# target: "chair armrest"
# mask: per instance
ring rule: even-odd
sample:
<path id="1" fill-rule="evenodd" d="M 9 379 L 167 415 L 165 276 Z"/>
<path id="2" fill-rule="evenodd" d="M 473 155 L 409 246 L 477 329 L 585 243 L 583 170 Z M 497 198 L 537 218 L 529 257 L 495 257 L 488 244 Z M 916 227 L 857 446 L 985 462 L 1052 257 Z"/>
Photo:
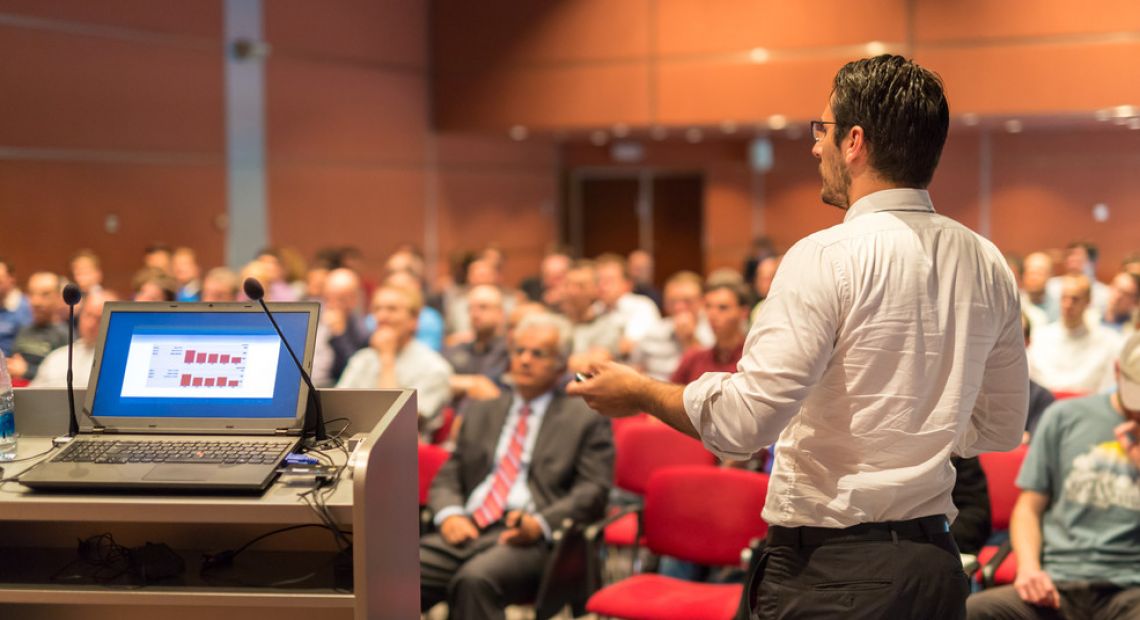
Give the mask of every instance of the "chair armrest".
<path id="1" fill-rule="evenodd" d="M 605 528 L 629 514 L 641 512 L 643 505 L 639 502 L 624 506 L 600 520 L 585 526 L 583 532 L 586 540 L 592 543 L 596 542 L 604 532 Z"/>
<path id="2" fill-rule="evenodd" d="M 574 609 L 576 614 L 584 613 L 585 602 L 590 593 L 588 580 L 590 567 L 589 547 L 583 536 L 583 528 L 571 519 L 564 519 L 557 529 L 552 532 L 552 548 L 537 591 L 534 605 L 536 618 L 540 620 L 554 616 L 569 603 Z"/>
<path id="3" fill-rule="evenodd" d="M 980 570 L 982 578 L 982 588 L 989 588 L 994 586 L 994 579 L 998 569 L 1012 551 L 1012 544 L 1010 540 L 1006 540 L 1000 546 L 994 555 Z"/>

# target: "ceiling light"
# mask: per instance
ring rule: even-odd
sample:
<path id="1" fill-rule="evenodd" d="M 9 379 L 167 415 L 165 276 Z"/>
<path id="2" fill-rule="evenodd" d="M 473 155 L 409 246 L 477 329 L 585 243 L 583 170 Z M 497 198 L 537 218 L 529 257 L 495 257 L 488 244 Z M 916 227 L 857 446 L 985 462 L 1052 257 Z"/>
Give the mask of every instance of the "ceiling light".
<path id="1" fill-rule="evenodd" d="M 887 52 L 887 46 L 885 43 L 878 41 L 871 41 L 865 45 L 866 53 L 870 56 L 875 56 L 883 54 Z"/>
<path id="2" fill-rule="evenodd" d="M 650 130 L 650 136 L 655 140 L 661 141 L 665 139 L 668 135 L 668 131 L 666 127 L 661 125 L 654 125 Z"/>
<path id="3" fill-rule="evenodd" d="M 601 146 L 605 144 L 608 140 L 608 136 L 605 131 L 599 130 L 595 130 L 590 135 L 590 142 L 596 146 Z"/>
<path id="4" fill-rule="evenodd" d="M 514 125 L 508 131 L 510 138 L 516 141 L 522 141 L 526 139 L 528 134 L 528 131 L 526 127 L 521 125 Z"/>
<path id="5" fill-rule="evenodd" d="M 736 133 L 738 129 L 738 125 L 735 121 L 725 120 L 720 125 L 721 131 L 725 134 L 730 135 Z"/>
<path id="6" fill-rule="evenodd" d="M 980 118 L 978 114 L 972 113 L 963 114 L 961 118 L 964 124 L 968 126 L 977 126 L 980 122 Z"/>
<path id="7" fill-rule="evenodd" d="M 764 48 L 757 47 L 750 50 L 749 55 L 751 62 L 759 64 L 766 63 L 770 58 L 770 52 Z"/>
<path id="8" fill-rule="evenodd" d="M 773 130 L 780 130 L 785 128 L 788 124 L 786 116 L 779 114 L 769 116 L 768 121 L 768 127 Z"/>
<path id="9" fill-rule="evenodd" d="M 1009 119 L 1004 124 L 1005 129 L 1010 133 L 1020 133 L 1023 129 L 1023 124 L 1020 120 L 1016 119 Z"/>
<path id="10" fill-rule="evenodd" d="M 688 142 L 693 143 L 700 143 L 703 139 L 703 133 L 701 129 L 696 127 L 692 127 L 685 131 L 685 138 Z"/>
<path id="11" fill-rule="evenodd" d="M 617 138 L 623 138 L 629 135 L 630 130 L 628 125 L 622 123 L 618 123 L 613 126 L 612 131 L 613 135 Z"/>

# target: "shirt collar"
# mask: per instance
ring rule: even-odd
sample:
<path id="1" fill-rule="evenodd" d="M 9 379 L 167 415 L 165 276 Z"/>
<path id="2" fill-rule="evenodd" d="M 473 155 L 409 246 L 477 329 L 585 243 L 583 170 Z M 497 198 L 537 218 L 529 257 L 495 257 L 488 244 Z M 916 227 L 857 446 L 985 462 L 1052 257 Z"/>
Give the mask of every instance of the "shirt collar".
<path id="1" fill-rule="evenodd" d="M 535 419 L 542 417 L 548 408 L 553 398 L 553 391 L 549 391 L 541 395 L 530 401 L 524 401 L 522 397 L 516 392 L 514 393 L 511 408 L 513 414 L 520 410 L 524 403 L 530 405 L 531 417 Z"/>
<path id="2" fill-rule="evenodd" d="M 871 193 L 861 198 L 849 207 L 844 218 L 844 223 L 864 214 L 885 211 L 904 211 L 935 212 L 927 190 L 908 188 L 896 188 Z"/>

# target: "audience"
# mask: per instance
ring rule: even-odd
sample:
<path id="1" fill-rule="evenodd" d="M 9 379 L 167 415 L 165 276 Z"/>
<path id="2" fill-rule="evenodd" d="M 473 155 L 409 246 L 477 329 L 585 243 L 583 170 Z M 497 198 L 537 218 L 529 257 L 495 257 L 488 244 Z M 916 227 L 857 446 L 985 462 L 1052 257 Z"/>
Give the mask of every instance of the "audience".
<path id="1" fill-rule="evenodd" d="M 597 288 L 597 314 L 602 315 L 612 314 L 622 330 L 622 340 L 620 346 L 621 357 L 627 356 L 635 343 L 641 340 L 645 334 L 661 317 L 657 306 L 650 298 L 633 293 L 633 283 L 624 258 L 616 254 L 604 254 L 595 261 L 595 277 Z"/>
<path id="2" fill-rule="evenodd" d="M 136 273 L 132 281 L 133 300 L 140 302 L 170 302 L 175 300 L 177 292 L 177 285 L 173 278 L 157 267 L 145 267 Z"/>
<path id="3" fill-rule="evenodd" d="M 83 294 L 99 290 L 102 285 L 103 274 L 98 256 L 90 250 L 84 249 L 73 254 L 69 262 L 72 281 L 78 286 Z"/>
<path id="4" fill-rule="evenodd" d="M 1140 297 L 1140 275 L 1121 270 L 1110 282 L 1105 312 L 1099 317 L 1102 325 L 1120 332 L 1128 332 L 1133 325 Z"/>
<path id="5" fill-rule="evenodd" d="M 1060 401 L 1049 408 L 1032 440 L 1016 484 L 1021 490 L 1011 520 L 1011 540 L 1018 564 L 1015 584 L 987 590 L 967 599 L 969 619 L 1040 618 L 1137 618 L 1140 614 L 1140 445 L 1136 440 L 1140 411 L 1140 335 L 1133 335 L 1126 344 L 1114 372 L 1120 391 Z"/>
<path id="6" fill-rule="evenodd" d="M 664 297 L 666 317 L 659 319 L 633 348 L 630 361 L 632 365 L 653 378 L 664 381 L 670 380 L 685 354 L 690 351 L 711 346 L 716 342 L 703 309 L 702 286 L 700 276 L 693 272 L 683 271 L 672 276 L 665 284 Z"/>
<path id="7" fill-rule="evenodd" d="M 217 267 L 210 270 L 202 281 L 202 285 L 200 301 L 205 302 L 231 302 L 237 300 L 240 289 L 240 282 L 238 274 L 225 267 Z"/>
<path id="8" fill-rule="evenodd" d="M 441 355 L 413 338 L 419 313 L 423 304 L 422 297 L 412 290 L 382 284 L 372 299 L 372 313 L 376 323 L 376 328 L 366 346 L 352 355 L 337 384 L 338 388 L 415 388 L 421 431 L 427 433 L 438 427 L 438 414 L 450 395 L 449 379 L 453 371 Z"/>
<path id="9" fill-rule="evenodd" d="M 322 304 L 313 361 L 312 378 L 316 385 L 325 386 L 335 385 L 342 375 L 351 356 L 368 344 L 369 332 L 365 324 L 364 300 L 362 285 L 359 277 L 354 271 L 344 268 L 339 268 L 330 272 L 324 282 L 324 287 L 320 300 Z"/>
<path id="10" fill-rule="evenodd" d="M 1047 252 L 1033 252 L 1024 258 L 1021 281 L 1022 285 L 1022 309 L 1029 309 L 1029 317 L 1035 328 L 1043 326 L 1060 318 L 1060 309 L 1059 298 L 1050 297 L 1046 292 L 1047 285 L 1054 272 L 1054 262 Z"/>
<path id="11" fill-rule="evenodd" d="M 662 293 L 654 284 L 654 259 L 650 253 L 639 249 L 630 253 L 627 260 L 629 274 L 633 284 L 633 294 L 644 296 L 652 300 L 660 311 L 664 306 Z"/>
<path id="12" fill-rule="evenodd" d="M 100 290 L 87 295 L 77 313 L 76 339 L 73 348 L 73 385 L 77 388 L 83 388 L 87 386 L 94 360 L 94 350 L 99 330 L 104 303 L 108 301 L 115 301 L 116 297 L 110 291 Z M 30 382 L 30 387 L 65 387 L 68 362 L 68 348 L 66 342 L 45 356 L 38 368 L 35 379 Z"/>
<path id="13" fill-rule="evenodd" d="M 15 337 L 21 329 L 32 321 L 32 314 L 29 302 L 17 286 L 14 271 L 10 263 L 0 257 L 0 350 L 7 356 L 12 355 Z"/>
<path id="14" fill-rule="evenodd" d="M 202 295 L 202 282 L 200 278 L 201 270 L 194 250 L 187 247 L 179 247 L 173 252 L 171 260 L 171 273 L 177 286 L 176 300 L 180 302 L 194 302 L 201 301 Z"/>
<path id="15" fill-rule="evenodd" d="M 157 270 L 168 276 L 171 275 L 172 267 L 171 269 L 172 251 L 168 245 L 160 243 L 155 243 L 144 248 L 143 261 L 143 269 Z"/>
<path id="16" fill-rule="evenodd" d="M 594 263 L 590 261 L 577 261 L 566 275 L 562 292 L 561 307 L 562 314 L 572 323 L 572 355 L 570 361 L 570 371 L 587 370 L 594 363 L 618 357 L 623 328 L 619 315 L 615 313 L 601 313 L 598 301 L 598 290 Z"/>
<path id="17" fill-rule="evenodd" d="M 444 342 L 444 321 L 442 315 L 434 308 L 424 303 L 417 320 L 416 339 L 437 352 L 442 351 Z M 417 295 L 424 296 L 423 280 L 410 271 L 399 270 L 390 271 L 384 284 L 411 291 Z"/>
<path id="18" fill-rule="evenodd" d="M 1061 319 L 1038 330 L 1028 351 L 1030 377 L 1052 392 L 1092 393 L 1112 386 L 1112 364 L 1119 352 L 1120 335 L 1096 323 L 1087 321 L 1086 314 L 1090 301 L 1090 283 L 1085 275 L 1068 275 L 1062 277 L 1060 304 Z"/>
<path id="19" fill-rule="evenodd" d="M 711 347 L 690 351 L 684 355 L 678 367 L 670 379 L 673 383 L 688 384 L 707 372 L 735 372 L 743 353 L 745 338 L 745 325 L 749 311 L 748 292 L 741 286 L 725 281 L 710 285 L 704 296 L 704 307 L 715 342 Z"/>
<path id="20" fill-rule="evenodd" d="M 1063 295 L 1062 288 L 1064 276 L 1085 276 L 1090 283 L 1091 291 L 1091 297 L 1090 302 L 1096 316 L 1103 315 L 1107 307 L 1108 295 L 1108 286 L 1097 280 L 1095 271 L 1098 254 L 1098 250 L 1096 246 L 1090 243 L 1077 241 L 1069 244 L 1065 249 L 1063 262 L 1064 274 L 1050 278 L 1046 287 L 1046 294 L 1051 298 L 1059 302 Z"/>
<path id="21" fill-rule="evenodd" d="M 497 397 L 500 392 L 500 385 L 509 365 L 509 356 L 504 330 L 506 324 L 501 291 L 495 286 L 481 285 L 469 289 L 467 296 L 467 304 L 472 331 L 470 340 L 452 345 L 444 351 L 444 357 L 451 365 L 454 372 L 450 382 L 453 399 L 461 400 L 466 398 L 485 400 Z"/>
<path id="22" fill-rule="evenodd" d="M 1029 398 L 1025 432 L 1022 443 L 1027 443 L 1033 434 L 1040 419 L 1044 412 L 1055 400 L 1054 394 L 1031 378 L 1029 382 Z M 1028 349 L 1032 341 L 1033 328 L 1025 312 L 1023 310 L 1022 319 L 1025 345 Z"/>
<path id="23" fill-rule="evenodd" d="M 68 332 L 65 320 L 61 318 L 60 308 L 64 306 L 61 295 L 62 282 L 59 276 L 49 272 L 37 272 L 29 278 L 27 286 L 27 297 L 31 308 L 32 322 L 22 328 L 16 336 L 13 347 L 13 351 L 7 362 L 9 372 L 14 379 L 30 381 L 35 379 L 40 365 L 46 356 L 52 351 L 67 344 Z"/>
<path id="24" fill-rule="evenodd" d="M 555 388 L 566 364 L 570 348 L 570 325 L 563 319 L 545 313 L 524 318 L 512 334 L 510 369 L 512 388 L 494 400 L 474 403 L 461 428 L 455 450 L 433 480 L 428 503 L 439 531 L 425 535 L 420 544 L 421 606 L 424 611 L 446 599 L 451 618 L 505 619 L 505 606 L 533 600 L 550 553 L 553 533 L 567 518 L 584 525 L 602 518 L 613 475 L 613 447 L 609 421 L 588 409 L 580 399 L 567 397 Z"/>

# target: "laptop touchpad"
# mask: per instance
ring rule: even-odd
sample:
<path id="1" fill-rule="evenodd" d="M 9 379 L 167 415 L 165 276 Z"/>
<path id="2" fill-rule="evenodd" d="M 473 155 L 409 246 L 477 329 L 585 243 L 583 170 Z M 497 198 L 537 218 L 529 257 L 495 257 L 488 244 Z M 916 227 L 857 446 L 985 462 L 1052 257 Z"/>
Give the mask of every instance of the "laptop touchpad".
<path id="1" fill-rule="evenodd" d="M 190 464 L 190 465 L 163 464 L 154 466 L 143 478 L 144 480 L 165 481 L 202 481 L 212 479 L 217 472 L 216 468 Z"/>

